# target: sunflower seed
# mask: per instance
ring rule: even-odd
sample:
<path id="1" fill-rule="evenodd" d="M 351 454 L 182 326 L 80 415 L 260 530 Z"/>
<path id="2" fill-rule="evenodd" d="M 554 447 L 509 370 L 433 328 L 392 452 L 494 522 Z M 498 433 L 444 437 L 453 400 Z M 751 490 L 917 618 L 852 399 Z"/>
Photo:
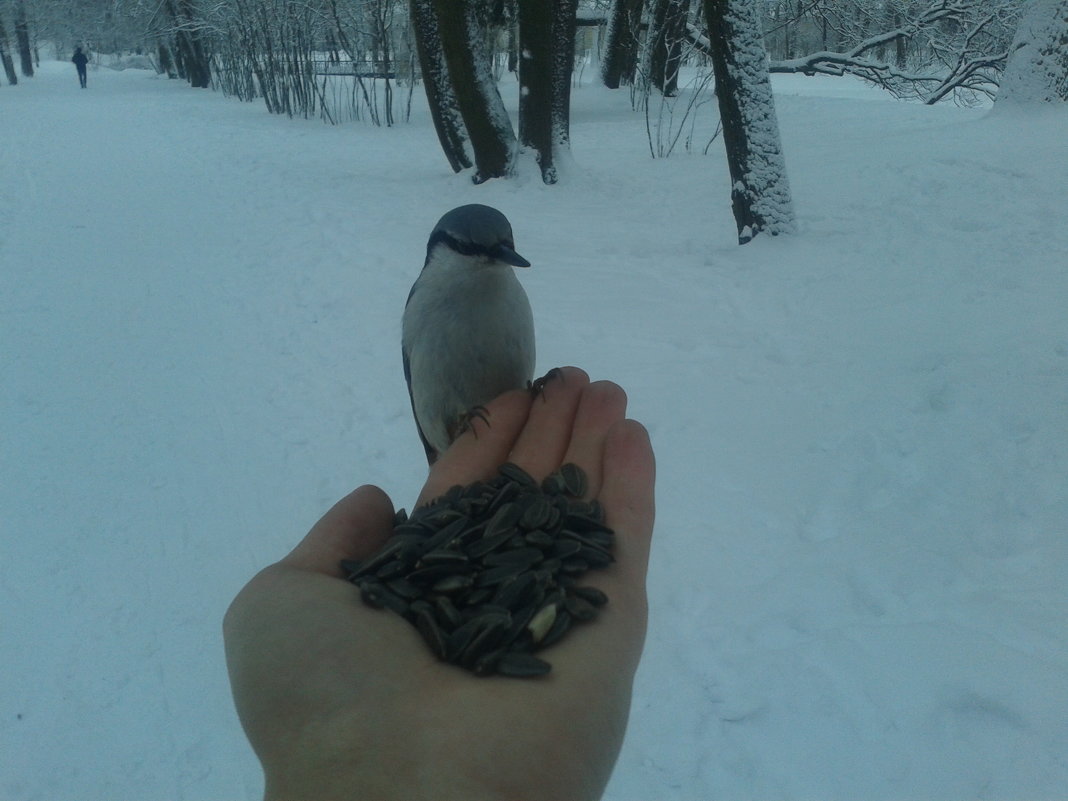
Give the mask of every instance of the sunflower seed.
<path id="1" fill-rule="evenodd" d="M 587 478 L 585 472 L 577 465 L 573 463 L 566 463 L 560 467 L 559 471 L 564 482 L 567 493 L 573 497 L 579 498 L 583 497 L 586 493 L 588 486 Z"/>
<path id="2" fill-rule="evenodd" d="M 571 596 L 565 602 L 565 607 L 570 614 L 576 619 L 580 621 L 587 621 L 591 620 L 596 616 L 597 612 L 596 608 L 589 602 L 577 596 Z"/>
<path id="3" fill-rule="evenodd" d="M 578 578 L 588 569 L 610 565 L 615 535 L 604 523 L 604 511 L 597 502 L 578 499 L 589 490 L 584 471 L 570 463 L 539 483 L 515 464 L 505 464 L 490 481 L 450 488 L 443 496 L 409 513 L 395 513 L 393 534 L 378 552 L 361 561 L 345 560 L 339 566 L 369 606 L 394 610 L 415 626 L 435 655 L 481 675 L 536 676 L 550 671 L 549 664 L 531 654 L 562 639 L 576 620 L 591 620 L 607 599 L 599 589 L 577 585 Z"/>
<path id="4" fill-rule="evenodd" d="M 404 578 L 395 578 L 384 583 L 389 590 L 397 595 L 410 600 L 418 598 L 422 596 L 423 592 L 422 588 L 410 581 Z"/>
<path id="5" fill-rule="evenodd" d="M 608 599 L 604 592 L 594 587 L 588 586 L 575 586 L 570 589 L 571 594 L 580 598 L 598 607 L 605 605 Z"/>
<path id="6" fill-rule="evenodd" d="M 410 570 L 410 566 L 403 560 L 395 559 L 394 561 L 388 562 L 376 571 L 375 576 L 381 580 L 387 580 L 401 575 L 406 573 Z"/>
<path id="7" fill-rule="evenodd" d="M 412 537 L 405 535 L 390 537 L 379 551 L 360 563 L 358 569 L 353 572 L 350 580 L 373 572 L 383 565 L 395 558 L 405 555 L 405 551 L 415 544 Z"/>
<path id="8" fill-rule="evenodd" d="M 439 548 L 425 553 L 421 556 L 418 564 L 424 566 L 429 566 L 435 564 L 445 564 L 466 563 L 469 561 L 468 557 L 465 553 L 455 550 Z"/>
<path id="9" fill-rule="evenodd" d="M 504 550 L 489 554 L 483 558 L 482 563 L 488 566 L 519 565 L 525 569 L 542 560 L 543 554 L 540 549 L 532 547 L 522 547 L 510 550 Z"/>
<path id="10" fill-rule="evenodd" d="M 471 666 L 472 672 L 479 676 L 487 676 L 495 673 L 499 662 L 506 652 L 504 648 L 499 648 L 482 655 L 477 658 Z"/>
<path id="11" fill-rule="evenodd" d="M 339 567 L 345 575 L 347 580 L 351 581 L 353 577 L 358 575 L 362 565 L 362 564 L 359 560 L 344 559 L 339 562 Z"/>
<path id="12" fill-rule="evenodd" d="M 611 553 L 604 549 L 597 547 L 593 547 L 583 546 L 578 553 L 578 557 L 585 561 L 591 568 L 601 568 L 605 567 L 613 562 L 614 558 Z"/>
<path id="13" fill-rule="evenodd" d="M 488 651 L 494 650 L 500 643 L 512 622 L 510 614 L 489 613 L 476 619 L 480 625 L 480 629 L 473 637 L 457 658 L 461 665 L 472 666 L 479 656 Z"/>
<path id="14" fill-rule="evenodd" d="M 519 521 L 520 528 L 529 531 L 543 527 L 549 520 L 552 508 L 550 501 L 543 494 L 532 494 L 526 496 L 521 503 L 523 511 Z"/>
<path id="15" fill-rule="evenodd" d="M 406 575 L 409 580 L 421 586 L 433 585 L 440 580 L 450 577 L 468 575 L 471 569 L 467 564 L 458 565 L 445 563 L 416 568 Z"/>
<path id="16" fill-rule="evenodd" d="M 527 626 L 531 634 L 534 643 L 539 643 L 544 637 L 553 624 L 556 618 L 557 608 L 556 603 L 551 603 L 546 605 L 535 614 Z"/>
<path id="17" fill-rule="evenodd" d="M 535 547 L 544 550 L 551 548 L 556 543 L 556 538 L 546 531 L 540 529 L 536 529 L 525 534 L 524 539 L 527 545 Z"/>
<path id="18" fill-rule="evenodd" d="M 428 552 L 436 549 L 447 544 L 454 538 L 461 534 L 471 523 L 470 519 L 465 516 L 461 516 L 448 524 L 423 542 L 422 547 Z"/>
<path id="19" fill-rule="evenodd" d="M 463 603 L 467 606 L 477 606 L 490 601 L 494 594 L 495 590 L 491 587 L 483 587 L 471 590 L 463 599 Z"/>
<path id="20" fill-rule="evenodd" d="M 428 605 L 428 608 L 421 608 L 415 612 L 415 623 L 418 630 L 433 652 L 438 658 L 443 660 L 447 658 L 447 651 L 446 638 Z"/>
<path id="21" fill-rule="evenodd" d="M 603 533 L 593 532 L 587 532 L 581 533 L 564 528 L 560 533 L 560 538 L 577 541 L 581 546 L 599 549 L 607 553 L 612 544 L 611 539 L 607 539 Z"/>
<path id="22" fill-rule="evenodd" d="M 573 557 L 562 561 L 561 570 L 565 573 L 575 575 L 585 573 L 589 568 L 589 564 L 583 560 L 577 557 Z"/>
<path id="23" fill-rule="evenodd" d="M 512 501 L 499 507 L 485 527 L 484 537 L 492 537 L 504 532 L 513 532 L 523 512 L 522 508 Z"/>
<path id="24" fill-rule="evenodd" d="M 583 544 L 574 539 L 558 539 L 552 547 L 552 553 L 556 558 L 564 559 L 573 556 L 578 553 Z"/>
<path id="25" fill-rule="evenodd" d="M 487 507 L 486 512 L 493 515 L 500 507 L 514 499 L 520 493 L 521 489 L 518 483 L 502 478 L 505 483 L 498 489 Z"/>
<path id="26" fill-rule="evenodd" d="M 537 483 L 530 474 L 516 464 L 507 461 L 498 468 L 499 474 L 511 480 L 516 482 L 522 487 L 538 487 Z"/>
<path id="27" fill-rule="evenodd" d="M 462 619 L 460 614 L 453 603 L 445 595 L 438 595 L 434 597 L 433 603 L 436 615 L 442 626 L 450 631 L 462 624 Z"/>
<path id="28" fill-rule="evenodd" d="M 562 475 L 557 471 L 547 476 L 541 483 L 541 488 L 543 492 L 549 495 L 558 495 L 562 493 L 566 490 L 566 483 Z"/>
<path id="29" fill-rule="evenodd" d="M 474 583 L 474 579 L 470 576 L 466 575 L 451 575 L 437 580 L 431 587 L 435 592 L 444 593 L 453 593 L 468 588 Z"/>
<path id="30" fill-rule="evenodd" d="M 526 572 L 505 581 L 498 588 L 493 597 L 493 603 L 509 609 L 517 608 L 525 602 L 535 585 L 535 575 L 531 572 Z"/>
<path id="31" fill-rule="evenodd" d="M 478 618 L 469 620 L 449 633 L 447 637 L 446 650 L 450 661 L 454 660 L 466 649 L 482 626 Z"/>
<path id="32" fill-rule="evenodd" d="M 433 530 L 416 521 L 410 521 L 394 527 L 391 537 L 415 537 L 422 541 Z"/>
<path id="33" fill-rule="evenodd" d="M 377 582 L 367 581 L 360 585 L 362 600 L 368 605 L 374 608 L 386 608 L 403 616 L 407 615 L 409 608 L 408 602 L 398 595 Z"/>
<path id="34" fill-rule="evenodd" d="M 505 676 L 520 677 L 533 677 L 547 674 L 552 669 L 550 664 L 530 654 L 512 651 L 504 654 L 498 662 L 496 668 L 498 673 Z"/>
<path id="35" fill-rule="evenodd" d="M 478 559 L 504 545 L 512 538 L 513 534 L 511 530 L 507 530 L 491 536 L 484 536 L 469 546 L 466 550 L 467 555 L 473 559 Z"/>
<path id="36" fill-rule="evenodd" d="M 508 564 L 492 567 L 484 571 L 477 576 L 476 583 L 477 587 L 491 587 L 499 584 L 510 578 L 516 576 L 528 568 L 523 564 Z"/>

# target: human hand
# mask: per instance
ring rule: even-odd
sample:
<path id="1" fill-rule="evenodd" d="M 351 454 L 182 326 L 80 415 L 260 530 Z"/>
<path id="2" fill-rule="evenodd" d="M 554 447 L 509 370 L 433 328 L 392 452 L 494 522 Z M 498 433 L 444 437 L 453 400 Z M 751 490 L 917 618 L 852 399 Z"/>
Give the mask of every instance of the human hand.
<path id="1" fill-rule="evenodd" d="M 391 534 L 393 507 L 378 487 L 362 486 L 333 507 L 286 558 L 260 572 L 237 596 L 223 621 L 227 659 L 235 703 L 244 728 L 265 770 L 266 800 L 337 799 L 455 799 L 564 800 L 600 798 L 621 746 L 646 626 L 645 579 L 653 520 L 654 457 L 643 426 L 625 418 L 626 396 L 615 383 L 591 383 L 583 371 L 565 367 L 563 378 L 549 381 L 538 399 L 523 390 L 504 394 L 486 406 L 489 425 L 477 419 L 435 464 L 417 503 L 430 501 L 452 486 L 491 477 L 503 461 L 513 461 L 539 479 L 569 461 L 587 471 L 590 498 L 599 498 L 616 533 L 615 563 L 590 574 L 584 582 L 604 590 L 610 600 L 594 621 L 543 652 L 553 665 L 551 674 L 534 680 L 476 676 L 435 659 L 413 626 L 397 615 L 364 607 L 356 588 L 342 577 L 339 560 L 365 558 Z"/>

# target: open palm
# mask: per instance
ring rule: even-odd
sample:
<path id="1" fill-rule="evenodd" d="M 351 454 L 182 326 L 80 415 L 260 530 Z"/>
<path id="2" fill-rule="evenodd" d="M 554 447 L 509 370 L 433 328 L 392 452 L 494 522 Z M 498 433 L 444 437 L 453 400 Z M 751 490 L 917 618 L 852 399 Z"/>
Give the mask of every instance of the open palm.
<path id="1" fill-rule="evenodd" d="M 224 624 L 231 681 L 239 715 L 265 770 L 268 799 L 394 798 L 415 799 L 584 799 L 600 797 L 620 748 L 630 703 L 630 688 L 643 643 L 646 620 L 644 583 L 653 518 L 653 456 L 644 428 L 625 418 L 626 399 L 622 389 L 608 382 L 590 383 L 583 371 L 569 367 L 535 399 L 525 392 L 507 393 L 487 406 L 487 419 L 459 439 L 434 466 L 418 502 L 432 499 L 451 486 L 488 478 L 508 459 L 539 479 L 570 460 L 589 474 L 589 497 L 599 498 L 616 533 L 616 563 L 588 578 L 611 598 L 596 621 L 543 652 L 554 668 L 548 676 L 530 680 L 495 677 L 479 678 L 435 659 L 414 628 L 398 616 L 359 604 L 357 589 L 342 578 L 337 562 L 368 556 L 389 536 L 394 511 L 388 497 L 375 487 L 363 486 L 331 508 L 290 555 L 257 575 L 232 603 Z"/>

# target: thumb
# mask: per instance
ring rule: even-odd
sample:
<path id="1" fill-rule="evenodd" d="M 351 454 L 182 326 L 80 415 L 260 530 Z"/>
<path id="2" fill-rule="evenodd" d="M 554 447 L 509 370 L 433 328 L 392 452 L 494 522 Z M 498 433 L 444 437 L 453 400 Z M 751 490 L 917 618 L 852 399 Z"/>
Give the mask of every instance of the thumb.
<path id="1" fill-rule="evenodd" d="M 394 510 L 392 502 L 386 493 L 376 486 L 366 485 L 358 488 L 339 501 L 318 521 L 304 538 L 280 563 L 289 566 L 340 577 L 339 562 L 344 559 L 356 559 L 364 557 L 376 550 L 392 532 Z"/>

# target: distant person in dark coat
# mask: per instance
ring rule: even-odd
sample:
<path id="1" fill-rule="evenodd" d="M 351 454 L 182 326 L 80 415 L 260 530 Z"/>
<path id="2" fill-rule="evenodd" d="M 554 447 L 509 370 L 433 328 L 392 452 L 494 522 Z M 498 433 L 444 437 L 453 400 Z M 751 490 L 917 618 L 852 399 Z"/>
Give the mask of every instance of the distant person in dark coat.
<path id="1" fill-rule="evenodd" d="M 73 56 L 72 61 L 76 66 L 81 87 L 86 89 L 87 81 L 87 68 L 88 58 L 81 47 L 77 47 Z"/>

